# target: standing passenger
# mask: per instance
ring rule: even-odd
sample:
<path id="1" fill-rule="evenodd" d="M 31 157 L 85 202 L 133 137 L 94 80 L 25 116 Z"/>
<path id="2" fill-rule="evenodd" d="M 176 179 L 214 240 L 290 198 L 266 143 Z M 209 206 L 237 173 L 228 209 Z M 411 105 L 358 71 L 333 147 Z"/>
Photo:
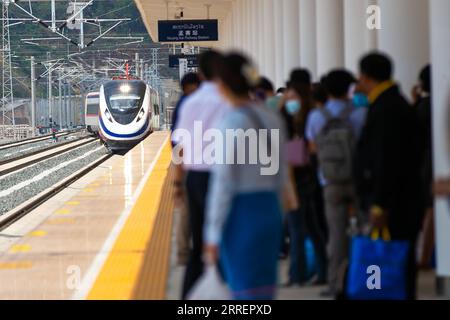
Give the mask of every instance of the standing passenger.
<path id="1" fill-rule="evenodd" d="M 222 97 L 214 81 L 217 77 L 218 67 L 222 57 L 217 51 L 208 51 L 200 56 L 200 75 L 203 81 L 201 87 L 185 101 L 181 109 L 178 123 L 172 139 L 177 145 L 176 149 L 183 158 L 183 166 L 177 166 L 175 184 L 180 196 L 185 185 L 188 201 L 190 226 L 192 231 L 192 247 L 185 273 L 182 295 L 184 300 L 188 293 L 203 272 L 202 254 L 203 250 L 203 228 L 206 196 L 208 187 L 211 165 L 202 160 L 206 146 L 202 142 L 203 132 L 217 127 L 225 112 L 229 109 L 229 105 Z M 203 131 L 199 137 L 196 133 L 198 126 Z"/>
<path id="2" fill-rule="evenodd" d="M 174 112 L 172 118 L 172 126 L 171 130 L 172 132 L 176 129 L 181 108 L 182 105 L 185 100 L 198 89 L 201 84 L 201 81 L 197 73 L 188 73 L 182 78 L 181 83 L 182 95 L 175 107 Z"/>
<path id="3" fill-rule="evenodd" d="M 288 148 L 288 158 L 293 174 L 297 193 L 300 203 L 300 209 L 288 214 L 288 221 L 290 241 L 290 265 L 288 286 L 297 284 L 301 285 L 305 283 L 309 280 L 306 257 L 305 247 L 306 235 L 309 235 L 313 243 L 316 255 L 317 275 L 318 277 L 316 283 L 324 283 L 326 278 L 326 254 L 324 238 L 320 230 L 319 224 L 317 219 L 314 199 L 315 181 L 315 175 L 310 162 L 307 141 L 305 137 L 306 120 L 312 107 L 311 86 L 310 76 L 309 71 L 302 69 L 292 71 L 291 78 L 286 93 L 286 101 L 285 105 L 282 109 L 282 113 L 287 123 L 289 141 Z"/>
<path id="4" fill-rule="evenodd" d="M 317 151 L 319 163 L 319 179 L 324 190 L 325 210 L 329 234 L 328 245 L 328 275 L 329 289 L 321 294 L 325 296 L 336 296 L 341 285 L 339 277 L 340 270 L 347 257 L 348 245 L 347 229 L 351 213 L 350 209 L 354 203 L 354 190 L 352 165 L 355 133 L 362 124 L 352 122 L 351 116 L 354 110 L 348 96 L 350 87 L 355 81 L 354 77 L 348 72 L 344 70 L 336 70 L 329 73 L 325 80 L 326 89 L 329 94 L 329 100 L 323 109 L 318 109 L 312 113 L 308 121 L 307 130 L 307 137 L 313 145 L 312 149 Z M 336 168 L 336 158 L 340 160 Z"/>
<path id="5" fill-rule="evenodd" d="M 270 98 L 275 96 L 274 86 L 270 80 L 264 77 L 261 77 L 257 85 L 254 89 L 255 96 L 262 101 L 265 101 Z"/>
<path id="6" fill-rule="evenodd" d="M 378 53 L 373 53 L 364 57 L 360 63 L 360 87 L 369 97 L 370 105 L 367 119 L 358 148 L 357 159 L 357 170 L 359 181 L 359 191 L 368 195 L 371 201 L 370 206 L 370 217 L 372 225 L 380 228 L 388 225 L 393 240 L 407 240 L 410 244 L 410 253 L 406 272 L 407 276 L 407 287 L 408 299 L 416 299 L 416 278 L 417 274 L 416 255 L 416 242 L 422 219 L 423 205 L 420 174 L 419 141 L 418 122 L 415 112 L 400 92 L 399 87 L 391 80 L 393 67 L 389 57 Z"/>
<path id="7" fill-rule="evenodd" d="M 423 224 L 423 239 L 422 252 L 419 265 L 424 269 L 430 269 L 434 246 L 434 198 L 432 192 L 433 166 L 432 116 L 432 99 L 431 94 L 432 90 L 431 81 L 431 66 L 428 65 L 421 70 L 419 77 L 419 87 L 418 98 L 416 102 L 416 106 L 419 120 L 419 127 L 421 146 L 421 157 L 422 155 L 421 169 L 422 183 L 426 208 L 425 218 Z"/>
<path id="8" fill-rule="evenodd" d="M 328 94 L 324 85 L 320 83 L 314 83 L 312 86 L 312 96 L 315 109 L 316 108 L 323 108 L 326 104 L 328 100 Z"/>
<path id="9" fill-rule="evenodd" d="M 326 244 L 328 240 L 328 229 L 325 214 L 323 194 L 323 189 L 318 176 L 316 173 L 315 178 L 315 183 L 314 198 L 315 204 L 316 214 L 324 243 Z M 312 95 L 314 107 L 309 116 L 316 112 L 325 107 L 325 106 L 328 101 L 328 93 L 325 88 L 324 84 L 319 82 L 312 85 Z M 314 172 L 318 172 L 319 168 L 316 149 L 315 151 L 311 143 L 309 144 L 310 150 L 310 155 L 311 165 L 314 171 Z"/>
<path id="10" fill-rule="evenodd" d="M 186 202 L 184 198 L 184 190 L 178 190 L 182 192 L 176 196 L 179 200 L 178 206 L 180 211 L 177 233 L 177 257 L 179 265 L 186 265 L 189 258 L 190 245 L 191 235 L 190 231 L 188 210 Z M 199 88 L 201 81 L 197 73 L 187 73 L 181 81 L 182 95 L 175 108 L 172 119 L 172 129 L 171 127 L 172 134 L 177 127 L 179 115 L 183 102 Z M 173 148 L 176 144 L 172 140 Z"/>
<path id="11" fill-rule="evenodd" d="M 215 165 L 208 197 L 207 220 L 205 226 L 206 252 L 211 264 L 219 260 L 228 284 L 231 289 L 233 298 L 239 300 L 274 299 L 277 285 L 277 269 L 282 227 L 282 208 L 280 199 L 287 177 L 282 154 L 283 142 L 282 122 L 276 114 L 252 101 L 249 94 L 250 89 L 255 83 L 254 75 L 255 71 L 247 59 L 237 54 L 230 54 L 224 58 L 219 81 L 221 91 L 234 108 L 225 115 L 221 130 L 227 140 L 224 144 L 224 152 L 227 163 Z M 258 144 L 268 151 L 279 170 L 264 176 L 262 169 L 266 167 L 258 158 L 258 164 L 235 164 L 236 155 L 254 155 L 252 147 Z M 256 132 L 257 141 L 235 145 L 244 136 L 252 136 L 251 132 Z M 263 137 L 258 135 L 259 130 L 268 130 L 268 134 Z M 278 138 L 272 139 L 272 132 L 279 132 Z M 228 139 L 228 131 L 236 132 Z"/>

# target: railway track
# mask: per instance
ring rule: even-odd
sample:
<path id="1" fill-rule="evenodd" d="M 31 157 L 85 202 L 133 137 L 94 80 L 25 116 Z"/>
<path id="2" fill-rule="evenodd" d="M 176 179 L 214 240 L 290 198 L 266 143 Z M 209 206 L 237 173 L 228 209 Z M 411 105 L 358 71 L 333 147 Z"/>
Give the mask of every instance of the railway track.
<path id="1" fill-rule="evenodd" d="M 39 140 L 35 140 L 23 142 L 17 144 L 0 147 L 0 166 L 4 164 L 15 160 L 49 151 L 58 147 L 69 144 L 84 138 L 89 137 L 81 132 L 74 132 L 72 133 L 63 133 L 57 137 L 58 141 L 54 141 L 51 137 L 40 138 Z"/>
<path id="2" fill-rule="evenodd" d="M 95 138 L 87 138 L 82 140 L 53 149 L 46 152 L 16 160 L 0 166 L 0 232 L 63 190 L 108 159 L 112 156 Z"/>
<path id="3" fill-rule="evenodd" d="M 34 164 L 39 162 L 61 154 L 73 148 L 87 144 L 99 139 L 92 138 L 85 136 L 87 137 L 82 137 L 75 140 L 68 141 L 55 145 L 42 149 L 37 150 L 37 151 L 6 160 L 0 161 L 0 177 L 23 168 Z"/>
<path id="4" fill-rule="evenodd" d="M 52 138 L 52 134 L 46 134 L 48 135 L 43 135 L 36 137 L 18 141 L 11 142 L 3 144 L 0 144 L 0 151 L 3 150 L 34 143 L 35 143 L 47 140 L 51 138 Z M 77 133 L 82 132 L 82 130 L 73 130 L 64 132 L 62 132 L 55 135 L 59 138 Z"/>

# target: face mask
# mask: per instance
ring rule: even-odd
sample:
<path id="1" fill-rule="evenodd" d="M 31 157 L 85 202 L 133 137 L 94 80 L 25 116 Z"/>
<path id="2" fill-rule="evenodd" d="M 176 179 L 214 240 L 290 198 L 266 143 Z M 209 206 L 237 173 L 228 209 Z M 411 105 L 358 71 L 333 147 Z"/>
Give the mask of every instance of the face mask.
<path id="1" fill-rule="evenodd" d="M 301 109 L 301 105 L 299 101 L 297 100 L 290 100 L 286 102 L 286 110 L 290 115 L 294 115 L 300 111 Z"/>
<path id="2" fill-rule="evenodd" d="M 273 96 L 275 97 L 271 97 L 266 100 L 266 104 L 268 108 L 274 110 L 274 111 L 278 110 L 281 97 L 277 96 Z"/>
<path id="3" fill-rule="evenodd" d="M 363 108 L 368 107 L 370 103 L 369 102 L 368 98 L 365 94 L 361 93 L 355 93 L 353 96 L 353 105 L 358 108 Z"/>

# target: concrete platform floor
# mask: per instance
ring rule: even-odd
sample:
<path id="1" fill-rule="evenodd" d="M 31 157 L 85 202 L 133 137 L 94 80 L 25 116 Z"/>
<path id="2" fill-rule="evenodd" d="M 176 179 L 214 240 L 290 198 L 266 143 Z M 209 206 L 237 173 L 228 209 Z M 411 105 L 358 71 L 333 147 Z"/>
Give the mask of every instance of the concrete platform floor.
<path id="1" fill-rule="evenodd" d="M 173 240 L 171 256 L 171 263 L 167 291 L 167 300 L 179 300 L 181 293 L 182 283 L 185 267 L 177 265 L 176 256 L 176 236 L 175 232 L 177 227 L 178 219 L 178 212 L 175 212 L 173 231 Z M 306 287 L 300 287 L 286 288 L 280 287 L 277 300 L 329 300 L 320 296 L 320 292 L 327 288 L 318 286 L 312 287 L 304 286 Z M 428 272 L 421 272 L 419 278 L 419 300 L 431 300 L 444 299 L 437 296 L 436 291 L 436 279 L 434 271 Z M 288 260 L 282 260 L 280 263 L 280 283 L 285 283 L 288 267 Z"/>

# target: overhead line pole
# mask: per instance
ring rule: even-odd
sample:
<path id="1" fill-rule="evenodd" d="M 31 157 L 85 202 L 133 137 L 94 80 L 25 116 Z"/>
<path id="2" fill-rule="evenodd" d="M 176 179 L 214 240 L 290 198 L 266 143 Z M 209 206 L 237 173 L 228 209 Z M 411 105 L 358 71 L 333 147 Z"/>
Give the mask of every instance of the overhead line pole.
<path id="1" fill-rule="evenodd" d="M 33 55 L 31 58 L 31 125 L 33 129 L 33 136 L 35 136 L 36 130 L 36 81 L 35 62 L 35 58 Z"/>

